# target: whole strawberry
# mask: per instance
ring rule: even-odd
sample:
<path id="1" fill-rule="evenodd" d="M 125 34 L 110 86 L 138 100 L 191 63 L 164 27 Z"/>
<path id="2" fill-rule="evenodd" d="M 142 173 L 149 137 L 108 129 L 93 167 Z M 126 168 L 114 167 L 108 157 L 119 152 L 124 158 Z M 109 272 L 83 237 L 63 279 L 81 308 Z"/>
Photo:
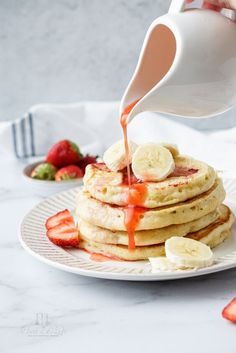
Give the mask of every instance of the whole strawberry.
<path id="1" fill-rule="evenodd" d="M 69 180 L 83 177 L 83 174 L 81 170 L 78 166 L 72 165 L 64 167 L 57 171 L 56 175 L 55 176 L 55 180 L 58 181 Z"/>
<path id="2" fill-rule="evenodd" d="M 97 162 L 97 158 L 99 157 L 95 156 L 94 156 L 87 154 L 87 155 L 81 158 L 79 162 L 79 166 L 81 169 L 84 175 L 85 172 L 85 169 L 88 164 L 92 164 Z"/>
<path id="3" fill-rule="evenodd" d="M 54 145 L 52 147 L 49 151 L 46 158 L 46 162 L 49 163 L 53 164 L 54 166 L 58 168 L 70 165 L 77 164 L 80 160 L 82 156 L 82 155 L 78 147 L 74 142 L 67 140 L 63 140 L 61 141 L 60 141 Z"/>
<path id="4" fill-rule="evenodd" d="M 30 176 L 35 179 L 44 180 L 54 180 L 57 170 L 52 164 L 48 163 L 41 163 L 36 166 L 31 173 L 31 175 Z"/>

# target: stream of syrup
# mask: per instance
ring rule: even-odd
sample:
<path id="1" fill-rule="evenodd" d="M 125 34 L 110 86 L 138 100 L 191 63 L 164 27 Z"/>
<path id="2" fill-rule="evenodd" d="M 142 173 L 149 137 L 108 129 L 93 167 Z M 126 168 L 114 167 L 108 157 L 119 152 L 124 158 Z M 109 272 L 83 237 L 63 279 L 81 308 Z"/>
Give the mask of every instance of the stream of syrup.
<path id="1" fill-rule="evenodd" d="M 129 188 L 131 185 L 131 174 L 129 160 L 129 146 L 128 141 L 127 130 L 128 118 L 131 111 L 141 98 L 139 98 L 126 107 L 123 111 L 120 118 L 120 121 L 123 132 L 124 141 L 126 157 L 127 172 L 128 178 Z"/>
<path id="2" fill-rule="evenodd" d="M 131 170 L 129 160 L 129 148 L 127 130 L 128 118 L 131 111 L 140 99 L 137 99 L 125 108 L 121 115 L 120 120 L 123 132 L 124 141 L 126 157 L 127 171 L 127 178 L 128 184 L 126 200 L 127 205 L 124 209 L 124 220 L 125 226 L 128 234 L 129 240 L 128 247 L 131 251 L 135 249 L 135 231 L 142 215 L 145 211 L 145 209 L 141 207 L 145 201 L 147 190 L 146 184 L 140 181 L 134 182 L 131 178 Z"/>

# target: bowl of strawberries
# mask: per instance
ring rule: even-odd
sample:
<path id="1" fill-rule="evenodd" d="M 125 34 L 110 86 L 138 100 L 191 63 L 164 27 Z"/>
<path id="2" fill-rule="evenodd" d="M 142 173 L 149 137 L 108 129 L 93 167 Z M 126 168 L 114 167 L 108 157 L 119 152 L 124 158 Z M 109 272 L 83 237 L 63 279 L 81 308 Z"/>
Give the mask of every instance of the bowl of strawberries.
<path id="1" fill-rule="evenodd" d="M 45 159 L 28 165 L 23 169 L 23 175 L 25 179 L 37 193 L 46 196 L 71 188 L 82 185 L 82 181 L 85 171 L 86 166 L 92 163 L 96 163 L 98 156 L 88 155 L 90 154 L 83 155 L 80 150 L 79 146 L 75 143 L 69 140 L 61 140 L 51 147 L 48 152 Z"/>

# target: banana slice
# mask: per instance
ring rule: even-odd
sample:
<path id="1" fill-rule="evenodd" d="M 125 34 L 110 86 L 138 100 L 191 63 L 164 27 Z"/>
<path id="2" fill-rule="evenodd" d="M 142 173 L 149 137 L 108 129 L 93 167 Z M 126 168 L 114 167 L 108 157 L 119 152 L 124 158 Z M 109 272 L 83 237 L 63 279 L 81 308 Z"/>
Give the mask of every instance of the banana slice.
<path id="1" fill-rule="evenodd" d="M 139 179 L 146 181 L 160 181 L 165 179 L 168 175 L 172 173 L 175 167 L 174 159 L 172 155 L 168 149 L 158 144 L 152 143 L 148 143 L 139 146 L 136 150 L 133 156 L 132 161 L 132 169 L 135 176 Z"/>
<path id="2" fill-rule="evenodd" d="M 115 172 L 124 169 L 126 166 L 126 156 L 125 151 L 124 140 L 120 140 L 108 148 L 105 152 L 103 156 L 103 160 L 106 165 L 110 170 Z M 131 141 L 128 142 L 129 146 L 129 163 L 131 163 L 132 157 L 134 153 L 137 148 L 137 144 Z"/>
<path id="3" fill-rule="evenodd" d="M 166 143 L 162 142 L 164 143 L 160 143 L 160 145 L 168 149 L 171 153 L 173 157 L 174 158 L 178 156 L 179 154 L 179 150 L 177 145 L 176 144 L 172 144 Z"/>
<path id="4" fill-rule="evenodd" d="M 155 273 L 163 271 L 170 271 L 183 270 L 190 269 L 184 266 L 177 266 L 179 265 L 172 263 L 167 257 L 161 256 L 163 257 L 157 257 L 149 258 L 150 264 L 151 262 L 152 272 Z"/>
<path id="5" fill-rule="evenodd" d="M 169 238 L 165 243 L 165 250 L 167 259 L 171 262 L 178 266 L 181 266 L 195 268 L 200 268 L 212 265 L 213 259 L 213 254 L 210 247 L 200 242 L 189 238 L 181 237 L 174 237 Z"/>

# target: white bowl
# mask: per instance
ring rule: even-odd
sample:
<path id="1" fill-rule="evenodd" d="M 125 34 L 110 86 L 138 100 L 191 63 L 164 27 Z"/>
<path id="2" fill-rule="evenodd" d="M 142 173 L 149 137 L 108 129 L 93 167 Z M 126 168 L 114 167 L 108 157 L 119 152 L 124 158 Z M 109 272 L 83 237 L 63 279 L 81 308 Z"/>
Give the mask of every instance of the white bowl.
<path id="1" fill-rule="evenodd" d="M 52 180 L 41 180 L 30 177 L 31 173 L 35 167 L 39 164 L 44 163 L 44 161 L 38 161 L 38 162 L 27 165 L 23 170 L 23 176 L 27 184 L 28 184 L 32 191 L 33 191 L 41 196 L 45 196 L 46 197 L 56 193 L 59 192 L 82 185 L 83 185 L 83 178 L 79 178 L 71 180 L 56 181 Z"/>

